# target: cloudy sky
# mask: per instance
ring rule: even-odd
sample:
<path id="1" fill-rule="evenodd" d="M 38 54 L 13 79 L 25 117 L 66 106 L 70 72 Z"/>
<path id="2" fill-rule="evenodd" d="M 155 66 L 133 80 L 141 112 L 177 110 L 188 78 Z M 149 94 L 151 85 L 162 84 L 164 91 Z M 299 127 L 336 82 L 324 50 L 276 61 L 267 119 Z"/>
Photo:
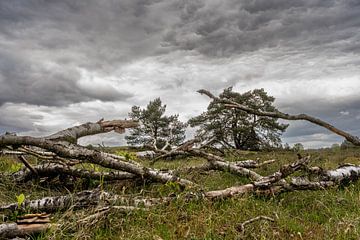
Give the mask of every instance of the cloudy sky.
<path id="1" fill-rule="evenodd" d="M 291 113 L 303 112 L 322 118 L 351 133 L 360 136 L 360 0 L 141 0 L 0 0 L 0 134 L 7 131 L 36 136 L 43 135 L 84 122 L 105 119 L 125 118 L 132 105 L 144 106 L 158 95 L 167 106 L 169 113 L 180 113 L 181 120 L 186 120 L 205 110 L 209 100 L 195 92 L 202 87 L 216 93 L 229 86 L 240 92 L 262 87 L 276 98 L 276 105 L 280 110 Z M 290 143 L 303 142 L 306 147 L 328 146 L 342 140 L 327 131 L 304 122 L 292 122 L 282 141 Z M 82 140 L 83 144 L 102 141 L 110 145 L 122 144 L 122 137 L 115 134 L 107 134 Z"/>

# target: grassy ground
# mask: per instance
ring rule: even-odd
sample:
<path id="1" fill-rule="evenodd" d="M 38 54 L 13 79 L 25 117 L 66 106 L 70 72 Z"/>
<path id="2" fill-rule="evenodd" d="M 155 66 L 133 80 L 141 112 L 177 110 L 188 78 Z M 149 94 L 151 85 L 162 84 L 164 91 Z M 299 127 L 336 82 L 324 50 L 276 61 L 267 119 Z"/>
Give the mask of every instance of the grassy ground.
<path id="1" fill-rule="evenodd" d="M 360 181 L 345 187 L 328 189 L 321 191 L 305 191 L 285 193 L 274 197 L 268 197 L 250 196 L 216 201 L 212 202 L 207 200 L 186 202 L 178 200 L 165 205 L 155 207 L 147 211 L 136 211 L 126 214 L 122 214 L 114 211 L 93 222 L 80 223 L 78 219 L 82 219 L 91 214 L 92 210 L 70 211 L 53 214 L 53 222 L 59 224 L 50 231 L 36 239 L 151 239 L 155 240 L 164 239 L 360 239 Z M 16 196 L 23 192 L 29 199 L 52 195 L 65 194 L 69 192 L 81 190 L 85 186 L 96 186 L 101 182 L 95 181 L 90 182 L 78 181 L 70 187 L 54 183 L 50 185 L 29 183 L 24 186 L 16 186 L 4 178 L 0 183 L 0 204 L 16 202 Z M 360 149 L 337 150 L 336 149 L 306 151 L 312 156 L 313 161 L 310 165 L 328 168 L 335 168 L 342 163 L 349 163 L 360 164 Z M 202 185 L 204 191 L 219 189 L 248 182 L 248 180 L 223 172 L 212 171 L 208 173 L 194 172 L 180 175 Z M 149 196 L 165 196 L 177 190 L 173 185 L 149 184 L 145 183 L 141 185 L 105 183 L 103 187 L 108 190 L 121 194 L 135 194 Z M 265 175 L 271 173 L 284 164 L 296 160 L 296 155 L 292 152 L 243 152 L 237 157 L 229 156 L 228 160 L 257 159 L 263 160 L 276 159 L 277 163 L 261 168 L 258 172 Z M 199 165 L 206 161 L 195 157 L 183 160 L 165 161 L 156 162 L 154 168 L 175 169 L 179 167 Z M 276 219 L 275 223 L 260 221 L 247 225 L 243 233 L 238 230 L 239 224 L 249 219 L 260 215 L 265 215 Z M 0 162 L 0 171 L 16 171 L 19 167 L 13 160 L 3 158 Z"/>

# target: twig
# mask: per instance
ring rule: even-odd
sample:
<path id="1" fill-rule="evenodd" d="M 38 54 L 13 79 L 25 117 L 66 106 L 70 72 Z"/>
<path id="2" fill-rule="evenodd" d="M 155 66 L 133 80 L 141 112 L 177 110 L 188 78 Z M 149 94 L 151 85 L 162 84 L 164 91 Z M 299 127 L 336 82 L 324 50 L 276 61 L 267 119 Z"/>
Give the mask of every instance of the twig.
<path id="1" fill-rule="evenodd" d="M 23 155 L 19 155 L 21 156 L 18 156 L 18 158 L 31 172 L 35 175 L 39 174 L 38 173 L 37 170 L 32 167 L 31 165 L 26 159 Z"/>
<path id="2" fill-rule="evenodd" d="M 256 217 L 248 220 L 240 224 L 236 227 L 237 230 L 243 233 L 245 230 L 245 226 L 253 222 L 261 220 L 267 220 L 265 221 L 275 222 L 275 220 L 274 219 L 267 216 L 265 216 L 261 215 L 261 216 Z"/>

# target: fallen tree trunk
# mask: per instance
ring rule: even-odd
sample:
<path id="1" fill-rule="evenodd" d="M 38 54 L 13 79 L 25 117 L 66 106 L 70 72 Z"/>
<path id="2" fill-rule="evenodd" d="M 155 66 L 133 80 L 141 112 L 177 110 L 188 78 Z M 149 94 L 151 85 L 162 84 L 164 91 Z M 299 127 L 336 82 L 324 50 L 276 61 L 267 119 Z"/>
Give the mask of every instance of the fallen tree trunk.
<path id="1" fill-rule="evenodd" d="M 25 200 L 19 207 L 19 203 L 14 203 L 3 206 L 0 207 L 1 212 L 8 211 L 12 212 L 17 211 L 42 212 L 50 213 L 62 210 L 68 209 L 71 207 L 76 209 L 98 205 L 102 201 L 104 201 L 111 198 L 108 193 L 102 191 L 98 190 L 88 190 L 69 195 L 50 197 L 46 197 L 41 199 L 33 200 Z"/>
<path id="2" fill-rule="evenodd" d="M 101 120 L 95 123 L 90 122 L 77 126 L 73 127 L 60 131 L 45 138 L 49 140 L 58 141 L 65 141 L 73 143 L 77 143 L 77 140 L 82 137 L 92 135 L 113 131 L 123 134 L 126 128 L 133 128 L 139 126 L 138 122 L 131 120 L 119 120 L 105 121 Z"/>
<path id="3" fill-rule="evenodd" d="M 335 170 L 331 170 L 322 172 L 321 175 L 321 179 L 323 180 L 337 182 L 349 181 L 356 180 L 360 177 L 360 166 L 342 166 Z"/>
<path id="4" fill-rule="evenodd" d="M 235 186 L 219 190 L 204 192 L 192 192 L 182 195 L 187 201 L 196 200 L 203 198 L 214 200 L 221 198 L 240 197 L 250 194 L 259 194 L 272 195 L 290 191 L 303 190 L 319 190 L 357 180 L 360 176 L 360 166 L 350 166 L 340 167 L 334 170 L 324 171 L 324 175 L 319 176 L 319 181 L 311 181 L 304 177 L 294 177 L 287 181 L 284 179 L 297 171 L 302 170 L 305 164 L 309 163 L 309 157 L 304 157 L 293 163 L 285 165 L 278 171 L 257 181 L 245 185 Z M 13 212 L 17 210 L 25 210 L 33 212 L 52 212 L 67 209 L 71 207 L 77 209 L 92 206 L 96 206 L 100 204 L 105 205 L 116 205 L 137 207 L 148 207 L 169 202 L 178 198 L 175 196 L 158 198 L 154 198 L 127 196 L 122 196 L 98 190 L 89 190 L 69 195 L 42 198 L 37 200 L 27 200 L 19 206 L 17 202 L 0 207 L 0 212 L 8 211 Z M 341 178 L 338 177 L 341 171 Z M 326 176 L 329 179 L 325 180 Z"/>
<path id="5" fill-rule="evenodd" d="M 35 173 L 28 169 L 23 169 L 8 176 L 12 178 L 17 182 L 26 182 L 35 179 L 44 177 L 48 177 L 52 178 L 61 175 L 66 175 L 81 178 L 101 179 L 105 181 L 114 181 L 119 180 L 134 179 L 139 177 L 135 175 L 127 172 L 117 171 L 103 172 L 92 171 L 84 169 L 77 168 L 66 165 L 55 164 L 49 163 L 51 164 L 45 164 L 41 165 L 33 166 L 33 169 L 37 172 Z"/>
<path id="6" fill-rule="evenodd" d="M 262 162 L 257 161 L 253 160 L 245 160 L 241 161 L 233 162 L 233 164 L 239 167 L 248 168 L 259 168 L 263 166 L 268 165 L 272 163 L 276 162 L 276 160 L 269 160 Z"/>
<path id="7" fill-rule="evenodd" d="M 224 159 L 218 156 L 203 151 L 198 149 L 189 149 L 188 152 L 192 153 L 199 156 L 203 157 L 208 160 L 209 163 L 212 168 L 218 170 L 231 172 L 231 173 L 250 178 L 252 180 L 258 180 L 262 178 L 262 176 L 253 171 L 243 167 L 234 164 L 230 162 L 224 161 Z"/>
<path id="8" fill-rule="evenodd" d="M 192 182 L 185 179 L 181 179 L 170 172 L 162 172 L 155 169 L 149 168 L 130 162 L 125 161 L 110 154 L 101 152 L 96 150 L 93 150 L 68 142 L 50 140 L 46 138 L 37 138 L 26 136 L 4 135 L 0 137 L 0 147 L 13 146 L 21 146 L 25 145 L 38 147 L 54 153 L 59 157 L 79 160 L 83 162 L 88 162 L 100 165 L 101 166 L 112 169 L 131 173 L 143 178 L 147 178 L 151 180 L 165 183 L 169 181 L 176 182 L 183 186 L 192 185 L 194 184 Z M 81 128 L 84 132 L 81 133 L 81 137 L 85 134 L 85 130 Z M 56 139 L 60 139 L 57 136 Z"/>
<path id="9" fill-rule="evenodd" d="M 10 239 L 18 237 L 26 237 L 34 234 L 43 232 L 50 228 L 51 224 L 47 223 L 43 224 L 44 223 L 23 224 L 11 223 L 6 223 L 4 224 L 0 224 L 0 239 Z"/>

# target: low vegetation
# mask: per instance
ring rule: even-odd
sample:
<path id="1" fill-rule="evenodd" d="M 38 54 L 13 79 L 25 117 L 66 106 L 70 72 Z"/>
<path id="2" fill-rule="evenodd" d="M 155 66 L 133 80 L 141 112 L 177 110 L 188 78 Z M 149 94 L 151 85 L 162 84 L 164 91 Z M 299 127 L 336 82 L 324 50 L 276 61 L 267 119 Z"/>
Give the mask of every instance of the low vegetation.
<path id="1" fill-rule="evenodd" d="M 58 223 L 48 231 L 35 237 L 37 239 L 213 239 L 360 239 L 360 182 L 354 182 L 346 185 L 319 191 L 304 191 L 284 193 L 276 196 L 249 196 L 240 199 L 234 198 L 212 201 L 196 201 L 186 202 L 180 199 L 145 210 L 134 211 L 127 213 L 121 213 L 115 210 L 91 220 L 87 221 L 81 221 L 93 213 L 91 209 L 75 211 L 70 209 L 63 213 L 53 214 L 53 221 Z M 30 182 L 25 185 L 17 185 L 6 179 L 2 179 L 0 186 L 0 205 L 17 201 L 17 196 L 24 194 L 27 199 L 35 199 L 40 197 L 65 194 L 87 188 L 89 184 L 95 187 L 100 185 L 103 189 L 120 194 L 154 195 L 154 197 L 167 196 L 179 192 L 175 185 L 167 184 L 154 184 L 138 183 L 135 187 L 132 182 L 111 183 L 98 180 L 76 180 L 70 184 L 64 185 L 60 179 L 54 179 L 50 182 Z M 302 154 L 310 154 L 314 160 L 310 165 L 321 166 L 325 168 L 334 168 L 343 163 L 358 163 L 360 159 L 360 150 L 356 148 L 339 150 L 330 149 L 302 151 Z M 248 178 L 242 178 L 226 172 L 218 171 L 200 172 L 180 173 L 182 177 L 189 179 L 202 184 L 204 191 L 224 188 L 248 182 Z M 293 151 L 277 151 L 261 152 L 241 151 L 235 156 L 230 155 L 226 158 L 230 161 L 250 159 L 259 159 L 263 161 L 271 159 L 278 159 L 275 163 L 262 168 L 259 172 L 265 175 L 271 173 L 285 163 L 294 161 L 296 157 Z M 179 159 L 170 161 L 159 160 L 154 167 L 161 169 L 177 169 L 185 166 L 194 166 L 203 164 L 206 160 L 199 158 L 192 157 L 185 159 Z M 1 159 L 1 172 L 13 172 L 19 162 L 9 157 Z M 262 220 L 246 225 L 244 232 L 240 231 L 239 226 L 242 222 L 261 215 L 273 218 L 275 222 Z M 126 153 L 124 149 L 109 148 L 108 151 Z M 148 164 L 147 160 L 137 160 L 144 164 Z M 130 151 L 128 156 L 134 156 Z"/>

